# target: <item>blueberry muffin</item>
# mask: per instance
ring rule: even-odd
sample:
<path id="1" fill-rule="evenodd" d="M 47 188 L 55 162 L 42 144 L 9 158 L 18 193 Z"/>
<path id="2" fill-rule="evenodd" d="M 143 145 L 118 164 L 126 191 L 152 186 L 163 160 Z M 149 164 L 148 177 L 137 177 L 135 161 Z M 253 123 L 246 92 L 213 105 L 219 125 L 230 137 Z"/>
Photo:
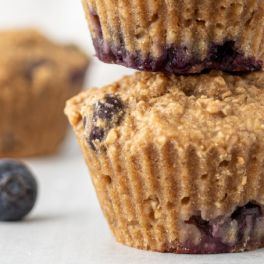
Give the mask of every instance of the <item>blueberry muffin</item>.
<path id="1" fill-rule="evenodd" d="M 0 157 L 21 157 L 54 153 L 64 138 L 67 126 L 67 120 L 63 114 L 63 110 L 66 100 L 80 92 L 83 84 L 88 63 L 88 57 L 76 47 L 72 45 L 63 45 L 55 43 L 49 40 L 39 32 L 32 30 L 23 30 L 19 31 L 8 31 L 0 32 Z"/>
<path id="2" fill-rule="evenodd" d="M 185 253 L 212 253 L 237 252 L 256 249 L 264 246 L 264 177 L 263 173 L 264 157 L 264 73 L 252 73 L 243 77 L 227 75 L 221 72 L 211 72 L 210 74 L 185 77 L 180 76 L 149 73 L 138 73 L 100 89 L 91 89 L 80 94 L 67 102 L 66 113 L 74 129 L 83 152 L 104 214 L 114 235 L 119 242 L 137 248 L 162 252 Z"/>
<path id="3" fill-rule="evenodd" d="M 83 0 L 84 7 L 98 58 L 106 63 L 115 63 L 141 70 L 165 72 L 180 74 L 198 73 L 208 69 L 217 69 L 230 72 L 248 72 L 261 70 L 263 66 L 264 52 L 263 38 L 264 18 L 264 1 L 254 0 L 223 0 L 219 1 L 211 0 L 167 0 L 147 1 L 133 0 L 129 1 L 125 0 Z"/>

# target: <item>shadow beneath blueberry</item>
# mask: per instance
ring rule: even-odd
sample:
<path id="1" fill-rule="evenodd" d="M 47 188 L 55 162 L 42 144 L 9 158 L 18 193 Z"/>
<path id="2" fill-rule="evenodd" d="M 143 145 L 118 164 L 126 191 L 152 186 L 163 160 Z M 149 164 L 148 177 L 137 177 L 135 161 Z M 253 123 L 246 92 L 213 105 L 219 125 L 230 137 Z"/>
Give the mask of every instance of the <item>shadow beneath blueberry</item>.
<path id="1" fill-rule="evenodd" d="M 73 221 L 77 222 L 79 221 L 83 221 L 83 219 L 87 219 L 88 222 L 90 214 L 94 214 L 95 213 L 88 210 L 84 210 L 80 209 L 82 210 L 70 210 L 66 212 L 58 213 L 47 212 L 42 214 L 31 214 L 22 220 L 25 224 L 28 223 L 56 222 L 65 221 Z"/>
<path id="2" fill-rule="evenodd" d="M 1 223 L 7 224 L 11 224 L 15 225 L 17 224 L 21 225 L 21 224 L 25 225 L 29 224 L 40 223 L 57 222 L 62 220 L 63 219 L 67 218 L 67 215 L 62 215 L 57 214 L 57 215 L 48 214 L 46 215 L 34 215 L 26 217 L 24 219 L 17 221 L 5 221 Z"/>
<path id="3" fill-rule="evenodd" d="M 26 223 L 31 223 L 48 222 L 55 222 L 59 221 L 63 219 L 64 221 L 67 217 L 68 219 L 68 215 L 64 214 L 48 214 L 44 215 L 45 214 L 41 215 L 34 215 L 27 217 L 22 221 Z"/>

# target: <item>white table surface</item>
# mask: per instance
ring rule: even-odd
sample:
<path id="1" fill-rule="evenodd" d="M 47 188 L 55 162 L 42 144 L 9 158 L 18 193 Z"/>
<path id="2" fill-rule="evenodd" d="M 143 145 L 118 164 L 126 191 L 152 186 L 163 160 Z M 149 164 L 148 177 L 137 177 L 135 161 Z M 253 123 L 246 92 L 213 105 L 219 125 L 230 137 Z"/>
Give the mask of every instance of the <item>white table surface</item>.
<path id="1" fill-rule="evenodd" d="M 151 253 L 133 249 L 117 244 L 114 240 L 101 213 L 89 176 L 78 146 L 72 134 L 70 134 L 59 154 L 49 157 L 26 160 L 38 179 L 40 191 L 37 205 L 29 216 L 24 222 L 12 223 L 0 223 L 0 264 L 123 264 L 138 264 L 157 263 L 168 264 L 172 263 L 187 264 L 249 263 L 258 264 L 264 263 L 264 250 L 248 253 L 227 255 L 195 256 Z M 78 43 L 91 54 L 94 53 L 81 7 L 80 0 L 0 0 L 0 28 L 34 26 L 38 27 L 58 40 L 71 41 Z M 92 86 L 99 86 L 109 83 L 125 74 L 131 73 L 132 71 L 119 66 L 103 64 L 94 59 L 86 84 Z"/>

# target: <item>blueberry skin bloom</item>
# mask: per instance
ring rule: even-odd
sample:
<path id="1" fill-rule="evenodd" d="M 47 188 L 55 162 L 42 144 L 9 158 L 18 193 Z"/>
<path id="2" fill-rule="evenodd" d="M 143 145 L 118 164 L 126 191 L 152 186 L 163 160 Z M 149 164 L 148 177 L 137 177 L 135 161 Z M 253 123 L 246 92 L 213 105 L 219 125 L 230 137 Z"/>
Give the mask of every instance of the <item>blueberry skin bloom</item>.
<path id="1" fill-rule="evenodd" d="M 0 161 L 0 221 L 16 221 L 20 220 L 26 216 L 31 210 L 34 206 L 37 196 L 37 183 L 33 175 L 30 171 L 24 164 L 20 162 L 15 160 L 10 160 L 4 159 Z"/>

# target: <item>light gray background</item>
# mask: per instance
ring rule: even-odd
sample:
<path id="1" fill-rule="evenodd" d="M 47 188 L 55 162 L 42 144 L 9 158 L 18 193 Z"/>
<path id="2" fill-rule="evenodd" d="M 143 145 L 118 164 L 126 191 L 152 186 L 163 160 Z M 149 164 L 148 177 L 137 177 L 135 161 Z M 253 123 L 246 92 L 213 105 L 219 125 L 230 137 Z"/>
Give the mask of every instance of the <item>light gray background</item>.
<path id="1" fill-rule="evenodd" d="M 79 149 L 72 134 L 69 134 L 68 139 L 58 155 L 39 159 L 32 159 L 26 161 L 37 176 L 40 188 L 40 194 L 37 206 L 27 220 L 19 223 L 0 223 L 0 264 L 85 264 L 89 263 L 102 264 L 137 263 L 166 264 L 173 263 L 188 264 L 225 263 L 232 264 L 239 263 L 243 264 L 248 263 L 260 264 L 264 262 L 264 251 L 262 250 L 251 253 L 210 256 L 194 256 L 150 253 L 128 248 L 120 245 L 115 242 L 108 229 L 105 221 L 100 211 L 90 179 Z M 92 55 L 94 53 L 85 21 L 80 0 L 0 0 L 0 28 L 37 26 L 54 38 L 60 41 L 72 41 L 78 43 L 88 52 Z M 126 74 L 134 72 L 123 67 L 104 64 L 93 58 L 92 66 L 87 79 L 87 86 L 100 86 L 111 82 Z"/>

